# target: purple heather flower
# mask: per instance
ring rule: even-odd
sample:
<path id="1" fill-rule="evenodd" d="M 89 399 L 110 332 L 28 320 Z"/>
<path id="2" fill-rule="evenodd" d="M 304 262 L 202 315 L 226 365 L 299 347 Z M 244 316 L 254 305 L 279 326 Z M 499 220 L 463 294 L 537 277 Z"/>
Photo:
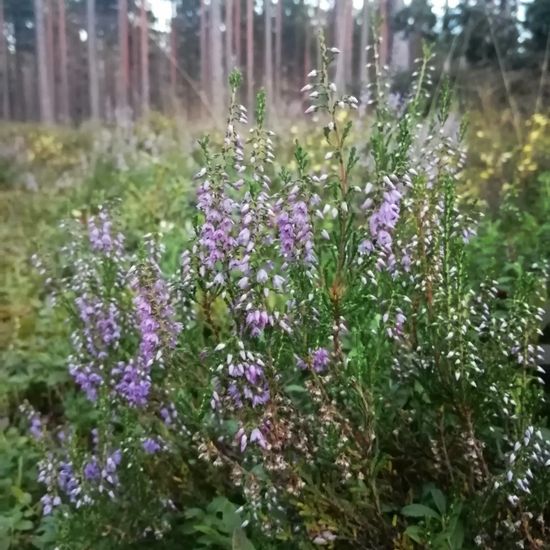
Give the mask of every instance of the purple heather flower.
<path id="1" fill-rule="evenodd" d="M 390 179 L 385 176 L 384 181 L 386 189 L 383 194 L 382 201 L 378 208 L 370 215 L 369 222 L 369 238 L 362 241 L 359 246 L 359 253 L 366 256 L 378 249 L 378 255 L 375 264 L 379 270 L 386 269 L 391 273 L 394 273 L 397 263 L 392 249 L 393 241 L 393 234 L 400 216 L 400 203 L 402 196 Z M 365 208 L 370 209 L 372 205 L 371 199 L 369 196 L 365 202 Z M 407 265 L 404 261 L 403 269 L 407 269 Z"/>
<path id="2" fill-rule="evenodd" d="M 250 435 L 250 443 L 257 442 L 260 447 L 264 449 L 268 448 L 267 447 L 267 442 L 263 434 L 259 428 L 254 428 L 256 429 L 253 429 Z"/>
<path id="3" fill-rule="evenodd" d="M 43 438 L 43 434 L 42 422 L 39 413 L 34 413 L 31 418 L 30 423 L 29 433 L 30 432 L 34 439 L 39 440 Z"/>
<path id="4" fill-rule="evenodd" d="M 123 245 L 123 237 L 120 233 L 115 236 L 112 233 L 112 223 L 106 211 L 102 210 L 97 216 L 90 217 L 88 221 L 88 233 L 90 245 L 94 251 L 103 253 L 108 256 L 112 256 L 121 252 Z"/>
<path id="5" fill-rule="evenodd" d="M 80 494 L 81 490 L 80 484 L 74 473 L 72 462 L 61 462 L 58 475 L 58 483 L 59 487 L 69 498 L 70 502 L 76 502 Z"/>
<path id="6" fill-rule="evenodd" d="M 163 421 L 166 426 L 171 426 L 177 419 L 177 412 L 173 403 L 169 403 L 168 405 L 164 406 L 160 409 L 159 413 Z"/>
<path id="7" fill-rule="evenodd" d="M 182 326 L 174 320 L 175 313 L 171 301 L 167 286 L 156 264 L 151 263 L 149 267 L 155 279 L 153 284 L 142 285 L 137 276 L 132 282 L 132 288 L 137 292 L 133 300 L 137 318 L 138 329 L 140 336 L 139 350 L 136 356 L 125 363 L 119 362 L 112 372 L 118 379 L 116 386 L 117 392 L 132 405 L 140 407 L 144 406 L 147 402 L 151 386 L 151 379 L 150 372 L 154 362 L 163 358 L 160 353 L 163 349 L 175 347 L 178 335 L 181 330 Z"/>
<path id="8" fill-rule="evenodd" d="M 96 458 L 95 457 L 88 461 L 85 465 L 83 471 L 84 478 L 88 481 L 98 481 L 101 475 L 101 471 L 100 467 Z"/>
<path id="9" fill-rule="evenodd" d="M 248 436 L 245 434 L 247 433 L 242 433 L 242 435 L 240 437 L 240 451 L 243 452 L 244 452 L 247 446 L 248 440 Z"/>
<path id="10" fill-rule="evenodd" d="M 330 360 L 330 354 L 326 349 L 321 347 L 313 351 L 312 356 L 312 366 L 314 371 L 318 373 L 325 371 L 329 364 Z"/>
<path id="11" fill-rule="evenodd" d="M 161 446 L 158 442 L 158 441 L 153 438 L 147 438 L 143 440 L 142 445 L 143 450 L 148 454 L 154 454 L 160 450 Z"/>
<path id="12" fill-rule="evenodd" d="M 363 255 L 371 253 L 374 249 L 374 247 L 372 241 L 368 239 L 365 239 L 360 243 L 359 248 L 359 252 L 362 256 Z"/>
<path id="13" fill-rule="evenodd" d="M 46 494 L 41 497 L 40 501 L 42 505 L 42 512 L 44 516 L 50 515 L 55 507 L 59 506 L 61 504 L 61 500 L 59 496 L 53 496 L 49 494 Z"/>
<path id="14" fill-rule="evenodd" d="M 263 310 L 252 310 L 247 313 L 246 319 L 246 323 L 251 332 L 252 336 L 259 336 L 263 331 L 267 325 L 272 324 L 269 314 Z"/>
<path id="15" fill-rule="evenodd" d="M 276 221 L 278 232 L 279 245 L 283 258 L 288 261 L 295 261 L 299 260 L 303 261 L 307 264 L 312 264 L 315 260 L 313 245 L 313 233 L 307 205 L 303 200 L 297 200 L 297 191 L 293 188 L 286 198 L 286 203 L 284 207 L 280 204 L 281 209 L 277 216 Z"/>
<path id="16" fill-rule="evenodd" d="M 256 278 L 257 282 L 262 284 L 268 281 L 268 275 L 265 269 L 260 269 L 257 273 Z"/>

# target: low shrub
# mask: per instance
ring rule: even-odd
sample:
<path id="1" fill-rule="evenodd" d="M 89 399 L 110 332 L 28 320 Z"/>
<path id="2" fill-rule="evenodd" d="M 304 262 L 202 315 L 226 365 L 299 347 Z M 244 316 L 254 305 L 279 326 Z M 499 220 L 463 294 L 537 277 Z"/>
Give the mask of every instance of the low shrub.
<path id="1" fill-rule="evenodd" d="M 149 235 L 129 247 L 115 209 L 101 208 L 88 217 L 66 225 L 67 242 L 56 270 L 49 271 L 48 288 L 71 328 L 68 370 L 78 390 L 73 407 L 44 414 L 28 405 L 21 410 L 42 453 L 37 475 L 45 490 L 41 503 L 48 535 L 58 548 L 203 548 L 384 548 L 543 547 L 549 537 L 550 439 L 542 413 L 544 397 L 538 377 L 536 337 L 541 317 L 543 266 L 535 266 L 516 277 L 506 297 L 489 280 L 480 284 L 467 268 L 475 224 L 463 212 L 455 187 L 465 159 L 459 126 L 447 123 L 452 94 L 444 86 L 434 115 L 426 120 L 424 86 L 430 71 L 427 58 L 421 63 L 413 90 L 401 109 L 389 108 L 381 74 L 371 90 L 378 107 L 366 145 L 349 142 L 352 119 L 338 114 L 356 109 L 359 101 L 338 91 L 329 79 L 329 64 L 339 53 L 321 43 L 323 64 L 305 86 L 313 128 L 328 144 L 323 166 L 312 171 L 309 153 L 297 142 L 293 167 L 274 170 L 273 135 L 265 125 L 265 95 L 259 94 L 254 127 L 243 137 L 240 132 L 249 115 L 236 101 L 240 74 L 231 74 L 232 97 L 223 144 L 202 140 L 203 166 L 195 177 L 198 187 L 192 234 L 182 248 L 179 268 L 170 271 L 161 240 Z"/>

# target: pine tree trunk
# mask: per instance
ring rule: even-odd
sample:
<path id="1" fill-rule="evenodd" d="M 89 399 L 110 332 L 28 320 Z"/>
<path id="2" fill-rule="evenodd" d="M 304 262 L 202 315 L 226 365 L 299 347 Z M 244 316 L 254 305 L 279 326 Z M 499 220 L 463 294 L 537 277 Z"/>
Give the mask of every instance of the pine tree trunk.
<path id="1" fill-rule="evenodd" d="M 4 31 L 5 26 L 4 11 L 4 4 L 3 0 L 0 0 L 0 68 L 2 83 L 2 115 L 4 120 L 9 120 L 10 116 L 10 99 L 9 76 L 9 67 L 7 43 Z"/>
<path id="2" fill-rule="evenodd" d="M 369 23 L 368 12 L 368 0 L 364 0 L 362 12 L 360 44 L 360 59 L 359 63 L 360 65 L 359 70 L 361 90 L 362 93 L 366 91 L 365 89 L 368 82 L 368 71 L 366 66 L 368 62 L 367 52 L 369 31 L 368 27 Z"/>
<path id="3" fill-rule="evenodd" d="M 119 0 L 118 5 L 118 39 L 119 47 L 118 104 L 118 109 L 124 116 L 128 116 L 128 99 L 129 77 L 129 48 L 128 25 L 128 0 Z"/>
<path id="4" fill-rule="evenodd" d="M 88 45 L 88 62 L 89 84 L 90 112 L 91 119 L 97 121 L 100 117 L 99 79 L 97 57 L 96 17 L 95 10 L 95 0 L 87 0 L 87 23 Z"/>
<path id="5" fill-rule="evenodd" d="M 54 42 L 54 23 L 53 0 L 44 0 L 45 14 L 46 39 L 47 43 L 47 53 L 48 79 L 50 92 L 50 96 L 52 104 L 52 109 L 55 119 L 56 109 L 56 80 L 55 76 L 57 65 L 54 56 L 55 51 Z"/>
<path id="6" fill-rule="evenodd" d="M 70 119 L 70 96 L 69 91 L 68 68 L 67 38 L 66 21 L 65 0 L 58 0 L 57 4 L 58 14 L 59 57 L 59 73 L 60 77 L 59 100 L 59 112 L 60 118 L 63 123 L 68 123 Z"/>
<path id="7" fill-rule="evenodd" d="M 207 8 L 204 0 L 201 0 L 200 5 L 200 72 L 201 92 L 205 98 L 209 98 L 208 73 L 208 66 L 207 35 Z"/>
<path id="8" fill-rule="evenodd" d="M 242 65 L 242 45 L 241 26 L 242 22 L 241 13 L 241 4 L 242 0 L 235 0 L 234 13 L 234 35 L 235 49 L 234 47 L 235 55 L 235 66 L 240 68 Z"/>
<path id="9" fill-rule="evenodd" d="M 283 15 L 282 8 L 282 0 L 279 0 L 276 5 L 275 28 L 275 95 L 276 103 L 280 103 L 281 99 L 283 78 L 282 69 L 282 22 L 283 24 L 282 15 Z"/>
<path id="10" fill-rule="evenodd" d="M 349 0 L 339 0 L 335 7 L 336 11 L 335 15 L 336 19 L 335 26 L 336 34 L 335 39 L 336 47 L 340 50 L 340 54 L 337 56 L 336 63 L 336 67 L 335 82 L 338 90 L 341 92 L 345 91 L 346 79 L 346 74 L 347 48 L 348 44 L 347 37 L 347 28 L 348 16 L 347 18 Z"/>
<path id="11" fill-rule="evenodd" d="M 273 98 L 273 57 L 272 34 L 272 0 L 265 0 L 264 4 L 265 24 L 265 37 L 264 52 L 265 56 L 264 67 L 264 80 L 265 90 L 270 103 Z"/>
<path id="12" fill-rule="evenodd" d="M 233 51 L 233 27 L 232 23 L 233 13 L 233 0 L 226 0 L 225 5 L 225 50 L 226 80 L 234 66 Z"/>
<path id="13" fill-rule="evenodd" d="M 246 25 L 246 31 L 247 67 L 246 71 L 247 83 L 247 97 L 248 107 L 251 111 L 254 106 L 254 9 L 254 0 L 247 0 Z"/>
<path id="14" fill-rule="evenodd" d="M 345 13 L 346 20 L 345 35 L 346 39 L 344 48 L 342 51 L 342 55 L 344 55 L 344 62 L 345 66 L 344 73 L 344 77 L 346 85 L 349 85 L 353 83 L 353 56 L 354 50 L 353 46 L 354 30 L 353 5 L 352 1 L 348 1 L 346 7 L 346 15 Z"/>
<path id="15" fill-rule="evenodd" d="M 216 123 L 220 122 L 223 116 L 224 96 L 223 73 L 223 58 L 221 28 L 221 9 L 220 0 L 211 0 L 211 36 L 210 40 L 211 46 L 211 76 L 212 92 L 211 101 L 214 114 L 216 118 Z"/>
<path id="16" fill-rule="evenodd" d="M 171 20 L 170 41 L 170 94 L 171 98 L 170 98 L 172 109 L 175 112 L 177 108 L 177 67 L 178 63 L 177 59 L 177 12 L 176 5 L 174 2 L 173 7 L 173 11 Z"/>
<path id="17" fill-rule="evenodd" d="M 316 68 L 319 69 L 322 63 L 321 56 L 321 51 L 318 38 L 319 33 L 322 32 L 323 26 L 321 19 L 321 0 L 318 0 L 316 8 L 316 44 Z"/>
<path id="18" fill-rule="evenodd" d="M 303 82 L 307 81 L 307 75 L 311 69 L 311 28 L 308 20 L 306 20 L 305 25 L 304 63 L 304 69 Z"/>
<path id="19" fill-rule="evenodd" d="M 379 58 L 381 67 L 385 67 L 389 64 L 390 40 L 389 17 L 388 0 L 380 0 L 380 17 L 381 21 L 380 28 L 380 39 Z"/>
<path id="20" fill-rule="evenodd" d="M 48 73 L 49 69 L 48 64 L 47 46 L 44 17 L 45 12 L 43 0 L 34 0 L 35 21 L 36 31 L 36 45 L 38 65 L 39 87 L 40 117 L 41 121 L 46 124 L 53 124 L 54 120 L 53 109 L 50 91 L 49 78 Z"/>
<path id="21" fill-rule="evenodd" d="M 140 29 L 139 24 L 132 24 L 129 28 L 130 38 L 131 42 L 130 47 L 131 64 L 130 71 L 130 95 L 132 103 L 132 108 L 135 115 L 139 113 L 141 101 L 140 100 L 141 92 L 140 57 Z"/>
<path id="22" fill-rule="evenodd" d="M 141 91 L 142 109 L 142 115 L 147 115 L 150 107 L 150 91 L 149 68 L 149 43 L 148 30 L 147 7 L 147 0 L 141 0 L 140 11 L 140 32 L 141 54 L 141 81 L 142 87 Z"/>

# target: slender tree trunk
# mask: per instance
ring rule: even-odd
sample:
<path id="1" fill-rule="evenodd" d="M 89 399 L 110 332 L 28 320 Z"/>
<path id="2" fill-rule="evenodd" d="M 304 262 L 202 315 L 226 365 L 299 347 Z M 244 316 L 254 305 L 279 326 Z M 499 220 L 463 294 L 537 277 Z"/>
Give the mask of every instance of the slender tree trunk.
<path id="1" fill-rule="evenodd" d="M 232 23 L 233 19 L 233 0 L 226 0 L 225 5 L 225 50 L 226 80 L 234 66 L 233 45 L 233 27 Z"/>
<path id="2" fill-rule="evenodd" d="M 174 2 L 171 21 L 170 42 L 170 84 L 171 96 L 170 100 L 173 111 L 175 112 L 177 107 L 177 67 L 178 63 L 177 59 L 177 12 L 176 5 Z"/>
<path id="3" fill-rule="evenodd" d="M 67 38 L 66 21 L 65 0 L 57 0 L 58 18 L 59 53 L 59 73 L 60 77 L 59 100 L 59 112 L 60 118 L 63 123 L 68 123 L 70 119 L 70 98 L 69 91 L 68 68 Z"/>
<path id="4" fill-rule="evenodd" d="M 200 5 L 200 70 L 201 92 L 205 98 L 209 98 L 208 73 L 207 39 L 207 8 L 204 0 L 201 0 Z"/>
<path id="5" fill-rule="evenodd" d="M 303 82 L 307 81 L 307 75 L 311 69 L 311 29 L 309 20 L 306 20 L 305 25 L 304 63 L 304 69 Z"/>
<path id="6" fill-rule="evenodd" d="M 35 60 L 30 52 L 24 52 L 22 56 L 23 61 L 21 70 L 22 74 L 22 88 L 23 102 L 25 109 L 26 120 L 36 120 L 39 116 L 40 107 L 36 109 L 36 82 Z M 51 123 L 54 124 L 54 116 L 52 108 L 51 119 Z"/>
<path id="7" fill-rule="evenodd" d="M 323 30 L 323 25 L 321 19 L 321 0 L 318 0 L 316 8 L 316 66 L 318 70 L 321 66 L 322 62 L 321 57 L 321 51 L 318 39 L 318 34 Z"/>
<path id="8" fill-rule="evenodd" d="M 354 50 L 353 46 L 354 32 L 353 3 L 349 1 L 346 6 L 346 13 L 345 15 L 346 19 L 345 36 L 346 38 L 344 50 L 341 52 L 344 56 L 345 70 L 344 68 L 345 76 L 345 82 L 348 86 L 353 80 L 353 56 Z"/>
<path id="9" fill-rule="evenodd" d="M 336 5 L 336 12 L 335 14 L 336 20 L 335 24 L 336 34 L 335 38 L 336 46 L 340 51 L 340 53 L 337 57 L 336 62 L 336 68 L 335 81 L 337 88 L 340 92 L 344 91 L 346 83 L 346 63 L 348 54 L 347 49 L 348 44 L 347 37 L 347 31 L 348 16 L 347 18 L 349 0 L 339 0 Z"/>
<path id="10" fill-rule="evenodd" d="M 53 0 L 44 0 L 45 14 L 46 40 L 47 40 L 48 78 L 53 113 L 55 119 L 56 109 L 56 72 L 57 64 L 54 60 L 55 47 L 54 46 L 54 23 Z"/>
<path id="11" fill-rule="evenodd" d="M 48 124 L 53 124 L 54 120 L 53 109 L 49 83 L 47 45 L 44 20 L 45 12 L 43 0 L 34 0 L 34 4 L 36 33 L 36 42 L 38 69 L 39 85 L 40 118 L 43 123 Z"/>
<path id="12" fill-rule="evenodd" d="M 140 27 L 141 57 L 141 61 L 142 105 L 142 115 L 148 115 L 150 104 L 150 91 L 149 68 L 149 47 L 148 30 L 147 7 L 147 0 L 141 0 L 140 11 Z"/>
<path id="13" fill-rule="evenodd" d="M 270 103 L 273 98 L 273 57 L 272 34 L 272 0 L 265 0 L 264 6 L 265 24 L 265 38 L 264 51 L 265 57 L 264 66 L 265 76 L 264 74 L 265 89 Z"/>
<path id="14" fill-rule="evenodd" d="M 241 4 L 242 0 L 235 0 L 234 13 L 234 33 L 235 49 L 234 47 L 236 62 L 235 60 L 235 64 L 238 68 L 242 66 L 242 47 L 241 26 L 242 22 L 241 17 Z"/>
<path id="15" fill-rule="evenodd" d="M 89 83 L 90 115 L 92 120 L 99 120 L 100 116 L 99 78 L 98 71 L 97 50 L 95 0 L 87 0 L 87 23 L 88 45 L 88 63 Z"/>
<path id="16" fill-rule="evenodd" d="M 368 46 L 368 35 L 369 37 L 368 28 L 369 23 L 368 12 L 368 0 L 364 0 L 362 11 L 360 45 L 360 54 L 359 69 L 361 92 L 364 92 L 368 81 L 368 71 L 366 66 L 368 62 L 367 50 Z"/>
<path id="17" fill-rule="evenodd" d="M 381 21 L 380 26 L 380 39 L 379 58 L 381 67 L 386 67 L 389 63 L 390 42 L 389 11 L 388 0 L 380 0 L 380 17 Z"/>
<path id="18" fill-rule="evenodd" d="M 119 0 L 118 5 L 118 40 L 119 46 L 118 91 L 118 109 L 126 118 L 128 107 L 129 70 L 129 48 L 128 25 L 128 0 Z"/>
<path id="19" fill-rule="evenodd" d="M 254 8 L 254 0 L 247 0 L 246 26 L 247 36 L 246 34 L 247 58 L 247 68 L 246 72 L 247 80 L 247 100 L 249 109 L 253 110 L 254 102 Z"/>
<path id="20" fill-rule="evenodd" d="M 223 58 L 221 28 L 221 7 L 220 0 L 211 0 L 211 36 L 210 40 L 211 46 L 211 58 L 210 62 L 211 70 L 211 79 L 212 89 L 211 100 L 214 114 L 217 122 L 221 121 L 223 114 L 224 96 L 223 73 Z"/>
<path id="21" fill-rule="evenodd" d="M 282 17 L 283 15 L 282 6 L 283 0 L 278 0 L 276 7 L 275 24 L 275 93 L 276 102 L 280 104 L 281 99 L 283 78 L 282 69 L 282 25 L 283 21 Z"/>
<path id="22" fill-rule="evenodd" d="M 233 0 L 233 41 L 234 43 L 233 50 L 235 57 L 235 67 L 240 67 L 242 63 L 242 47 L 241 40 L 242 42 L 241 29 L 241 0 Z"/>
<path id="23" fill-rule="evenodd" d="M 130 73 L 130 95 L 134 114 L 138 113 L 140 109 L 141 86 L 140 73 L 140 30 L 139 25 L 132 24 L 129 28 L 129 32 L 131 40 L 130 49 L 131 62 Z"/>
<path id="24" fill-rule="evenodd" d="M 0 0 L 0 67 L 2 83 L 2 115 L 4 120 L 8 120 L 10 117 L 10 99 L 9 76 L 9 68 L 7 43 L 5 35 L 4 3 L 4 1 Z"/>

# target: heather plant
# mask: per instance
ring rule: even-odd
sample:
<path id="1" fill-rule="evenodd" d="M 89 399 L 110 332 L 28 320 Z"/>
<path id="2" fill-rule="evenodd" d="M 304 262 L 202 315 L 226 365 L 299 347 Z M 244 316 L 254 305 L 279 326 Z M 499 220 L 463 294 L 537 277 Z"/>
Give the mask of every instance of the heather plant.
<path id="1" fill-rule="evenodd" d="M 231 74 L 231 100 L 223 143 L 201 140 L 203 165 L 196 175 L 197 194 L 193 236 L 182 249 L 178 273 L 165 274 L 162 241 L 147 235 L 137 249 L 127 246 L 114 211 L 103 208 L 71 232 L 61 269 L 47 280 L 58 306 L 65 309 L 72 332 L 68 370 L 82 395 L 78 418 L 43 417 L 27 406 L 24 413 L 42 454 L 38 476 L 45 488 L 41 510 L 57 527 L 55 543 L 58 548 L 181 547 L 182 541 L 194 547 L 271 548 L 405 548 L 516 547 L 542 548 L 548 537 L 550 443 L 541 412 L 544 396 L 538 379 L 536 338 L 540 316 L 542 266 L 526 270 L 504 299 L 491 280 L 479 284 L 467 271 L 469 241 L 475 238 L 475 223 L 464 214 L 456 188 L 464 162 L 460 128 L 448 123 L 452 94 L 444 86 L 435 115 L 426 118 L 426 86 L 431 72 L 428 55 L 421 61 L 411 94 L 397 106 L 389 99 L 376 48 L 372 52 L 376 77 L 369 93 L 375 108 L 366 142 L 351 142 L 352 117 L 339 115 L 358 109 L 359 100 L 336 89 L 329 76 L 331 63 L 340 52 L 320 42 L 322 66 L 310 72 L 304 88 L 313 130 L 323 136 L 328 148 L 321 171 L 311 169 L 309 152 L 296 141 L 294 164 L 275 170 L 274 134 L 267 127 L 265 94 L 259 93 L 253 128 L 242 134 L 250 116 L 237 100 L 240 74 Z"/>

